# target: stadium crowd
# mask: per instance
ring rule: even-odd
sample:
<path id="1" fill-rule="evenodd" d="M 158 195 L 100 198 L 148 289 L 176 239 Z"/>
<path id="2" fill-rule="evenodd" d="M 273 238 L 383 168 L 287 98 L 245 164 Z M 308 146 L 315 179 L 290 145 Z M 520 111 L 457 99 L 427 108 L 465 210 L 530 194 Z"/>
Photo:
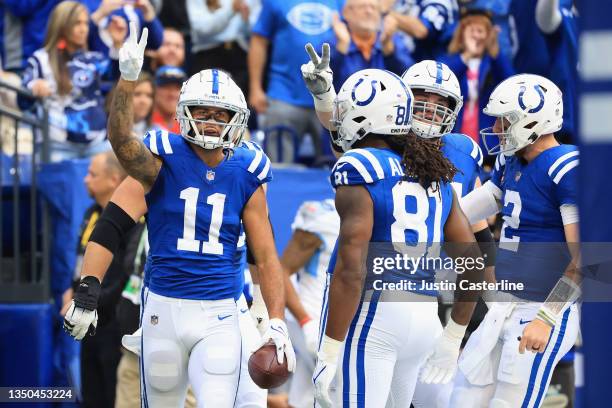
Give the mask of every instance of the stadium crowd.
<path id="1" fill-rule="evenodd" d="M 175 109 L 183 82 L 192 74 L 211 67 L 226 70 L 245 93 L 250 108 L 249 129 L 251 139 L 259 143 L 273 162 L 325 168 L 334 162 L 327 132 L 319 123 L 311 95 L 303 82 L 300 67 L 309 60 L 303 46 L 311 42 L 317 51 L 326 42 L 331 44 L 331 66 L 336 90 L 353 73 L 364 68 L 383 68 L 400 75 L 416 62 L 431 58 L 447 64 L 459 79 L 464 105 L 453 129 L 481 143 L 479 130 L 492 125 L 494 119 L 481 113 L 496 85 L 516 73 L 533 73 L 548 77 L 562 89 L 565 108 L 564 127 L 556 136 L 565 143 L 575 140 L 577 57 L 577 12 L 571 0 L 140 0 L 4 0 L 0 5 L 0 80 L 24 87 L 40 100 L 48 112 L 51 162 L 93 157 L 85 184 L 96 203 L 85 216 L 78 247 L 81 254 L 98 216 L 125 175 L 111 151 L 106 134 L 108 102 L 119 77 L 118 51 L 129 33 L 129 22 L 135 22 L 138 31 L 149 30 L 144 72 L 140 73 L 134 94 L 134 133 L 144 135 L 155 128 L 180 133 Z M 138 325 L 138 307 L 130 300 L 129 285 L 136 285 L 144 265 L 141 245 L 143 225 L 125 240 L 115 268 L 117 279 L 106 279 L 97 336 L 85 339 L 81 350 L 72 348 L 62 364 L 67 383 L 79 384 L 84 407 L 134 406 L 133 393 L 138 391 L 138 369 L 135 357 L 121 348 L 121 336 L 133 332 Z M 16 97 L 0 86 L 0 103 L 33 115 L 43 114 L 32 98 Z M 0 122 L 0 137 L 5 155 L 13 154 L 13 126 Z M 19 128 L 19 140 L 32 140 L 31 130 Z M 62 295 L 66 306 L 72 297 L 72 288 L 66 288 Z M 485 170 L 492 165 L 495 157 L 485 157 Z M 28 154 L 27 146 L 17 149 Z"/>

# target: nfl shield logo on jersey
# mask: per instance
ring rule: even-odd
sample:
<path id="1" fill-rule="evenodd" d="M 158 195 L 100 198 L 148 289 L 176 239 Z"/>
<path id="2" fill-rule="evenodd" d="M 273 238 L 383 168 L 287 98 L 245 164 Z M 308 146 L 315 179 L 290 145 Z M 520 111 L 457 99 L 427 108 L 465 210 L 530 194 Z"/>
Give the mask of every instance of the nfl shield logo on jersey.
<path id="1" fill-rule="evenodd" d="M 210 182 L 214 181 L 215 177 L 215 172 L 212 170 L 208 170 L 206 173 L 206 179 L 209 183 Z"/>
<path id="2" fill-rule="evenodd" d="M 514 178 L 517 183 L 521 177 L 521 175 L 522 175 L 520 171 L 517 171 Z"/>
<path id="3" fill-rule="evenodd" d="M 158 316 L 156 315 L 151 315 L 150 321 L 152 325 L 157 325 L 158 323 Z"/>

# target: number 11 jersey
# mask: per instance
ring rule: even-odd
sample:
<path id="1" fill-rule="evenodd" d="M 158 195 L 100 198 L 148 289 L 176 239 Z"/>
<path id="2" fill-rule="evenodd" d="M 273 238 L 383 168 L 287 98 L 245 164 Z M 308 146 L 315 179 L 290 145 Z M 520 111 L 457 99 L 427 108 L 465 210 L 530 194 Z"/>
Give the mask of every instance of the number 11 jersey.
<path id="1" fill-rule="evenodd" d="M 183 299 L 214 300 L 239 297 L 243 283 L 243 275 L 240 266 L 244 251 L 241 216 L 245 205 L 259 186 L 270 181 L 272 177 L 269 158 L 255 145 L 246 141 L 241 147 L 234 148 L 218 166 L 209 168 L 195 153 L 188 142 L 179 135 L 160 130 L 149 132 L 143 141 L 148 148 L 163 161 L 159 174 L 149 193 L 145 197 L 148 208 L 147 221 L 150 248 L 149 289 L 159 295 Z"/>

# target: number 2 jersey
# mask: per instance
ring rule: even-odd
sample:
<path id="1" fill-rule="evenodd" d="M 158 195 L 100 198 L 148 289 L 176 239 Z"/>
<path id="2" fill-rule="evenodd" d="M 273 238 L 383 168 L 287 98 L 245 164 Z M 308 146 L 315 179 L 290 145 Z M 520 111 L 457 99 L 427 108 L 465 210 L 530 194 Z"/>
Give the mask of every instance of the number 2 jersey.
<path id="1" fill-rule="evenodd" d="M 162 130 L 149 132 L 143 141 L 149 149 L 163 160 L 159 174 L 149 193 L 145 197 L 148 208 L 147 223 L 150 248 L 147 271 L 147 279 L 150 290 L 160 295 L 176 298 L 203 300 L 213 300 L 239 297 L 243 287 L 243 258 L 245 253 L 243 229 L 241 220 L 244 207 L 257 188 L 271 180 L 270 162 L 266 155 L 254 144 L 248 142 L 227 152 L 226 158 L 214 168 L 208 167 L 195 153 L 188 142 L 179 135 Z"/>
<path id="2" fill-rule="evenodd" d="M 334 188 L 360 185 L 366 188 L 373 202 L 373 225 L 367 264 L 366 289 L 378 288 L 373 281 L 400 283 L 404 281 L 414 282 L 414 287 L 407 290 L 434 296 L 436 291 L 420 290 L 421 282 L 434 282 L 435 270 L 421 267 L 413 268 L 409 265 L 392 263 L 398 254 L 395 244 L 405 244 L 409 256 L 419 260 L 433 243 L 443 242 L 443 230 L 452 206 L 452 188 L 450 184 L 440 183 L 438 191 L 433 192 L 431 187 L 426 190 L 415 179 L 403 180 L 404 175 L 400 156 L 391 149 L 364 148 L 348 150 L 337 162 L 332 171 L 331 181 Z M 337 251 L 336 246 L 328 271 L 332 273 L 335 266 Z"/>
<path id="3" fill-rule="evenodd" d="M 579 161 L 579 153 L 575 145 L 560 145 L 544 151 L 528 164 L 516 156 L 498 155 L 490 182 L 499 189 L 503 206 L 501 213 L 504 219 L 496 262 L 495 274 L 498 281 L 503 279 L 524 285 L 524 289 L 510 292 L 516 296 L 528 300 L 543 301 L 563 274 L 571 258 L 566 242 L 563 222 L 560 208 L 564 205 L 577 205 L 577 168 Z"/>

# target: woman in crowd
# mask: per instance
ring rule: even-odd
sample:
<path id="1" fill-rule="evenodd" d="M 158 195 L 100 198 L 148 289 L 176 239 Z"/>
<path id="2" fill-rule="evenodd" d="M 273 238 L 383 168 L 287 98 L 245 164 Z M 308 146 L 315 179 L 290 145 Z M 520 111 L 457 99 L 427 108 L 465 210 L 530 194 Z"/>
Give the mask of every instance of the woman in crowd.
<path id="1" fill-rule="evenodd" d="M 88 157 L 110 148 L 106 139 L 106 116 L 104 110 L 104 97 L 100 89 L 100 83 L 104 80 L 115 81 L 119 76 L 117 60 L 109 59 L 102 54 L 88 51 L 87 44 L 89 29 L 89 15 L 84 5 L 75 1 L 64 1 L 57 5 L 50 16 L 44 45 L 29 58 L 22 82 L 35 96 L 41 98 L 49 112 L 50 152 L 51 162 L 82 157 Z M 108 25 L 114 48 L 119 49 L 127 32 L 125 20 L 115 16 Z M 21 97 L 19 101 L 21 109 L 29 108 L 32 102 Z"/>
<path id="2" fill-rule="evenodd" d="M 455 126 L 454 131 L 468 135 L 478 142 L 479 138 L 479 130 L 492 125 L 493 121 L 491 117 L 483 114 L 482 110 L 486 104 L 492 91 L 502 81 L 515 73 L 510 61 L 500 52 L 498 40 L 498 33 L 492 22 L 490 15 L 484 11 L 473 9 L 463 14 L 449 46 L 449 54 L 441 59 L 457 76 L 460 84 L 461 92 L 465 99 L 464 107 L 459 114 Z"/>

